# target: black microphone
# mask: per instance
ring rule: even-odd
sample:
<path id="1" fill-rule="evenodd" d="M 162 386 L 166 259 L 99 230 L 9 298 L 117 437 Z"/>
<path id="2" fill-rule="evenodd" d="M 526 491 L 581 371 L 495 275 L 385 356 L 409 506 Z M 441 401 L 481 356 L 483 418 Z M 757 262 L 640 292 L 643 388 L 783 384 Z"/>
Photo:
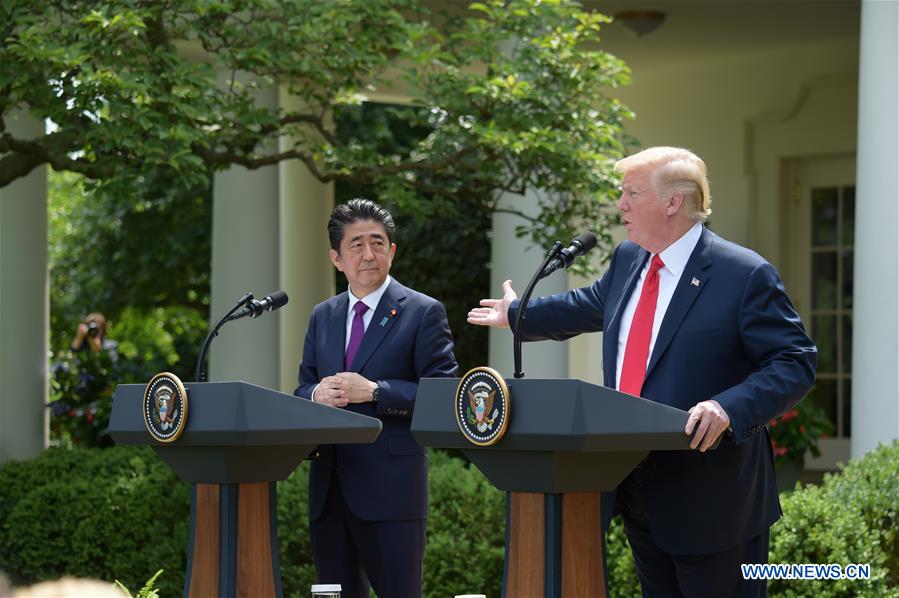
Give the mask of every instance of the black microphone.
<path id="1" fill-rule="evenodd" d="M 288 303 L 288 297 L 286 293 L 280 290 L 274 292 L 260 300 L 250 300 L 244 308 L 229 317 L 227 321 L 231 321 L 247 317 L 255 318 L 266 312 L 274 311 L 282 307 Z"/>
<path id="2" fill-rule="evenodd" d="M 559 252 L 559 256 L 553 259 L 546 267 L 541 274 L 541 278 L 545 277 L 560 269 L 565 269 L 569 267 L 577 257 L 584 255 L 596 246 L 597 242 L 597 238 L 595 234 L 589 231 L 582 233 L 572 240 L 569 247 L 563 249 Z"/>

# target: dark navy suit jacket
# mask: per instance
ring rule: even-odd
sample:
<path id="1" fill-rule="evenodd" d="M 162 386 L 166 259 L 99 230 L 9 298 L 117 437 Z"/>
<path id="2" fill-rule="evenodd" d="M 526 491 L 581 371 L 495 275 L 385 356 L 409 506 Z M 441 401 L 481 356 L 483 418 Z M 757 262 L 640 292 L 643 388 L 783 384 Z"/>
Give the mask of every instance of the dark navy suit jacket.
<path id="1" fill-rule="evenodd" d="M 653 539 L 658 546 L 673 554 L 707 554 L 726 550 L 756 537 L 781 516 L 774 476 L 773 456 L 765 423 L 795 405 L 813 385 L 818 351 L 807 335 L 775 268 L 756 253 L 725 240 L 704 228 L 677 286 L 663 320 L 648 365 L 642 397 L 685 410 L 704 400 L 716 399 L 731 419 L 732 434 L 714 451 L 661 451 L 652 453 L 646 463 L 649 473 L 647 510 Z M 615 249 L 608 271 L 591 286 L 536 300 L 529 305 L 521 333 L 526 340 L 565 339 L 583 332 L 603 331 L 603 357 L 604 385 L 615 389 L 618 339 L 622 314 L 650 253 L 627 240 Z M 517 306 L 517 301 L 509 308 L 510 318 Z"/>
<path id="2" fill-rule="evenodd" d="M 459 369 L 453 353 L 453 341 L 444 307 L 440 302 L 392 280 L 378 304 L 350 370 L 380 384 L 381 390 L 377 407 L 371 402 L 347 405 L 347 410 L 378 418 L 383 422 L 382 432 L 373 444 L 321 445 L 319 459 L 311 461 L 309 494 L 310 518 L 315 519 L 321 516 L 332 474 L 337 473 L 348 506 L 358 518 L 373 521 L 424 519 L 427 514 L 427 463 L 425 450 L 411 437 L 410 428 L 419 378 L 428 377 L 455 377 Z M 299 385 L 294 394 L 308 399 L 322 378 L 344 371 L 344 358 L 349 294 L 345 292 L 316 305 L 310 317 L 299 374 Z"/>

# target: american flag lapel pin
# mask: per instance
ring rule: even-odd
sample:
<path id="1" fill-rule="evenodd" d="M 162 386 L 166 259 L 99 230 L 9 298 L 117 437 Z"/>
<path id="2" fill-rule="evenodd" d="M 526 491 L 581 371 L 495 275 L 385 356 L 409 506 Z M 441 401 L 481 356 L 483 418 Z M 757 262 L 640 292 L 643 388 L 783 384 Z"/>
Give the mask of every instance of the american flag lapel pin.
<path id="1" fill-rule="evenodd" d="M 699 287 L 700 283 L 700 280 L 695 277 L 693 277 L 691 281 L 691 285 L 695 287 Z"/>

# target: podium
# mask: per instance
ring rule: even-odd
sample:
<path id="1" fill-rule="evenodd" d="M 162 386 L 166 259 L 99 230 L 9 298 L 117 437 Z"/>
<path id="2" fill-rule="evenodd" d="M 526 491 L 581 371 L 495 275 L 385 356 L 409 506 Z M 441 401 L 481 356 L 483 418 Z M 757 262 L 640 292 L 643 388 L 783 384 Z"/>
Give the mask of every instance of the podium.
<path id="1" fill-rule="evenodd" d="M 244 382 L 187 383 L 188 417 L 184 431 L 174 442 L 165 444 L 152 439 L 143 420 L 142 407 L 145 384 L 122 384 L 116 388 L 110 422 L 110 436 L 119 445 L 150 445 L 182 480 L 191 483 L 191 511 L 190 538 L 184 595 L 195 597 L 282 596 L 278 552 L 275 481 L 283 480 L 320 444 L 371 443 L 379 436 L 382 424 L 377 419 L 330 407 Z"/>
<path id="2" fill-rule="evenodd" d="M 507 493 L 506 545 L 503 592 L 506 597 L 604 597 L 606 592 L 601 521 L 601 492 L 613 490 L 652 450 L 689 450 L 689 438 L 683 432 L 689 414 L 684 411 L 579 380 L 551 379 L 506 379 L 510 396 L 510 420 L 504 437 L 491 446 L 478 446 L 468 441 L 458 429 L 453 406 L 458 379 L 421 379 L 411 429 L 416 441 L 427 447 L 460 449 L 482 472 L 493 485 Z"/>

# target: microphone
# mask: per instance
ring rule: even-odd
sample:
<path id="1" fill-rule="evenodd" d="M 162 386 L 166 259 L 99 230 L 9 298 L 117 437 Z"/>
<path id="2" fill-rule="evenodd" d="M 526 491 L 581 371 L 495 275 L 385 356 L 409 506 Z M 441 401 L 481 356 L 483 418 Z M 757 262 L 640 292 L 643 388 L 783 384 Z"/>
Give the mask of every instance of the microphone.
<path id="1" fill-rule="evenodd" d="M 554 258 L 544 269 L 541 274 L 540 278 L 548 276 L 559 269 L 567 269 L 577 257 L 584 255 L 595 247 L 597 243 L 596 235 L 589 231 L 582 233 L 572 240 L 569 246 L 561 250 L 558 257 Z"/>
<path id="2" fill-rule="evenodd" d="M 243 309 L 228 317 L 227 321 L 231 321 L 247 317 L 255 318 L 266 312 L 274 311 L 282 307 L 288 303 L 288 297 L 286 293 L 280 290 L 274 292 L 260 300 L 251 299 Z"/>

